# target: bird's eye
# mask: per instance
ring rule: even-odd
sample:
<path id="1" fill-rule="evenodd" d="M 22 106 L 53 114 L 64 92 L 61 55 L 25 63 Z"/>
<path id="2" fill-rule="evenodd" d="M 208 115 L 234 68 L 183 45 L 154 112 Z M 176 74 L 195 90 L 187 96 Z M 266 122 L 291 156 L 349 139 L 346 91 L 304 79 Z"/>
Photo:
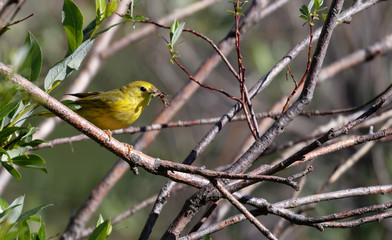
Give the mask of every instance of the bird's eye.
<path id="1" fill-rule="evenodd" d="M 140 86 L 140 91 L 145 92 L 147 89 L 146 88 L 142 86 L 141 88 Z"/>

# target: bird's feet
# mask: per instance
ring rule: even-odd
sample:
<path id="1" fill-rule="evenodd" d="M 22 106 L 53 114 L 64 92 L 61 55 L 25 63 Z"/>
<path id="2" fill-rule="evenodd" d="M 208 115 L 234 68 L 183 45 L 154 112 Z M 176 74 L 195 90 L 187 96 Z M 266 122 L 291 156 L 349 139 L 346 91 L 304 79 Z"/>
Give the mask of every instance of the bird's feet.
<path id="1" fill-rule="evenodd" d="M 133 163 L 129 162 L 130 166 L 130 170 L 136 175 L 140 174 L 139 173 L 137 166 Z M 131 153 L 134 149 L 132 145 L 128 144 L 126 144 L 126 146 L 128 150 L 128 155 L 130 158 Z"/>
<path id="2" fill-rule="evenodd" d="M 103 130 L 107 135 L 108 137 L 106 142 L 110 142 L 112 138 L 112 132 L 109 130 Z"/>
<path id="3" fill-rule="evenodd" d="M 130 155 L 133 150 L 134 149 L 132 145 L 128 144 L 126 144 L 126 146 L 128 150 L 128 155 Z"/>
<path id="4" fill-rule="evenodd" d="M 108 136 L 110 139 L 112 136 L 112 132 L 111 131 L 107 129 L 108 130 L 103 130 Z"/>

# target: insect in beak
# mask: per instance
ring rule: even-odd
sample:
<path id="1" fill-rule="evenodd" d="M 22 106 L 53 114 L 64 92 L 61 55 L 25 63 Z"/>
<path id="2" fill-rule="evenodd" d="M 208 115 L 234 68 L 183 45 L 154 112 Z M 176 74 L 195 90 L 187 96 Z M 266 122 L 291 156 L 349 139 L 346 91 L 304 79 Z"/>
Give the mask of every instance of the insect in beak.
<path id="1" fill-rule="evenodd" d="M 166 106 L 164 107 L 168 107 L 169 105 L 168 95 L 166 95 L 166 94 L 162 92 L 157 89 L 153 89 L 152 92 L 152 97 L 159 97 L 164 105 Z"/>

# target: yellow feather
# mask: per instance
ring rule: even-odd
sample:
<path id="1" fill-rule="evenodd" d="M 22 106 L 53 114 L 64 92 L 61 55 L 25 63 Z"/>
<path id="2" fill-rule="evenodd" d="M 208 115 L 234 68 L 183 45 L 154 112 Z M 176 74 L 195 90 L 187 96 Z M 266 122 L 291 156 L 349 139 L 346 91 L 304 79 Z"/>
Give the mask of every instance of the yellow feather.
<path id="1" fill-rule="evenodd" d="M 115 89 L 107 92 L 93 92 L 87 93 L 69 94 L 80 98 L 73 103 L 79 105 L 80 109 L 76 110 L 77 113 L 98 127 L 104 130 L 111 130 L 120 129 L 128 126 L 138 119 L 138 118 L 148 104 L 152 97 L 160 97 L 165 104 L 167 103 L 166 96 L 153 85 L 150 83 L 143 81 L 136 81 L 128 84 L 119 89 Z"/>

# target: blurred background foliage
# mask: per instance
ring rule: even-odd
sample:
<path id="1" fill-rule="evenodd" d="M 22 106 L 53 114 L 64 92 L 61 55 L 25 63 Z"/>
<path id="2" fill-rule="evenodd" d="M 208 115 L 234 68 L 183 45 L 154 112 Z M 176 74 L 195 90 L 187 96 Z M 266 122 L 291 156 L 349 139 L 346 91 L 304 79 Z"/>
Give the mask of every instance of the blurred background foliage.
<path id="1" fill-rule="evenodd" d="M 90 140 L 37 151 L 47 162 L 48 174 L 21 168 L 22 177 L 20 181 L 13 179 L 2 197 L 10 201 L 25 193 L 25 205 L 27 209 L 44 204 L 55 204 L 41 213 L 47 228 L 47 237 L 63 232 L 70 216 L 83 202 L 92 188 L 100 181 L 116 160 L 115 156 Z M 189 79 L 177 66 L 170 63 L 170 56 L 164 41 L 158 34 L 168 39 L 168 30 L 163 29 L 123 49 L 107 59 L 87 89 L 93 91 L 104 91 L 119 87 L 133 80 L 147 80 L 169 95 L 174 95 Z M 247 77 L 247 85 L 251 86 L 296 44 L 309 34 L 308 26 L 303 26 L 304 20 L 299 18 L 299 9 L 307 0 L 296 0 L 289 3 L 252 28 L 242 39 L 241 43 Z M 26 3 L 18 15 L 21 18 L 34 12 L 33 17 L 14 26 L 0 38 L 1 60 L 6 63 L 9 56 L 23 45 L 27 31 L 32 32 L 41 45 L 43 56 L 42 76 L 37 83 L 42 87 L 44 77 L 49 69 L 67 53 L 67 46 L 65 34 L 61 24 L 62 1 L 33 0 Z M 361 105 L 376 95 L 389 84 L 392 75 L 391 54 L 342 72 L 318 87 L 313 101 L 307 109 L 327 110 Z M 335 31 L 324 66 L 358 49 L 364 48 L 392 32 L 392 5 L 390 1 L 386 1 L 353 17 L 351 24 L 339 26 Z M 89 224 L 94 225 L 99 213 L 108 219 L 158 192 L 166 179 L 141 171 L 140 175 L 126 174 L 109 194 Z M 205 125 L 196 127 L 163 129 L 157 138 L 144 152 L 149 155 L 177 162 L 181 162 L 210 127 Z M 185 26 L 205 35 L 217 43 L 233 28 L 233 17 L 225 11 L 233 9 L 230 1 L 220 1 L 212 6 L 185 19 Z M 196 165 L 205 165 L 210 168 L 230 162 L 249 133 L 245 122 L 234 122 L 223 130 L 213 144 L 200 156 Z M 234 102 L 220 94 L 204 89 L 200 89 L 175 117 L 174 120 L 189 120 L 203 118 L 217 117 L 226 112 Z M 384 220 L 382 224 L 373 223 L 348 230 L 327 230 L 322 233 L 310 228 L 298 228 L 294 235 L 287 239 L 298 239 L 301 235 L 309 239 L 366 239 L 370 237 L 381 239 L 384 232 L 381 225 L 392 226 L 391 220 Z M 358 167 L 340 180 L 350 187 L 376 184 L 371 160 L 376 153 L 384 157 L 390 173 L 392 169 L 392 153 L 387 142 L 376 147 L 372 153 L 367 155 L 368 160 L 360 162 Z M 182 44 L 177 47 L 181 62 L 192 74 L 213 51 L 205 41 L 185 32 L 181 37 Z M 136 1 L 135 14 L 145 16 L 154 21 L 178 9 L 197 1 L 174 0 L 156 1 L 155 0 Z M 268 111 L 271 105 L 293 89 L 293 82 L 285 80 L 285 74 L 281 73 L 262 94 L 258 95 L 252 102 L 256 112 Z M 356 149 L 350 149 L 328 156 L 314 164 L 316 169 L 325 169 L 310 176 L 305 193 L 311 193 L 318 189 L 335 165 L 327 162 L 337 162 Z M 111 239 L 134 239 L 139 235 L 150 208 L 146 208 L 129 219 L 115 226 Z M 239 96 L 238 84 L 226 67 L 221 64 L 208 78 L 206 83 Z M 306 118 L 301 116 L 291 124 L 283 137 L 277 139 L 278 143 L 299 137 L 304 132 L 328 121 L 322 117 Z M 151 238 L 158 238 L 176 214 L 186 198 L 196 190 L 190 189 L 179 198 L 172 198 L 159 220 Z M 213 239 L 251 239 L 259 233 L 248 222 L 244 222 L 213 235 Z M 285 187 L 266 184 L 257 191 L 263 194 L 267 200 L 274 202 L 290 195 L 291 191 Z M 153 101 L 133 126 L 148 125 L 163 108 L 160 101 Z M 86 26 L 94 17 L 95 6 L 93 1 L 74 0 L 83 13 Z M 79 134 L 76 130 L 66 124 L 59 124 L 47 140 Z M 306 53 L 304 52 L 290 65 L 296 77 L 300 79 L 306 67 Z M 73 74 L 50 94 L 57 98 L 61 98 L 77 73 Z M 117 39 L 144 25 L 127 23 L 120 26 Z M 137 134 L 116 136 L 121 141 L 130 143 L 137 138 Z M 231 63 L 236 63 L 236 55 L 233 51 L 229 57 Z M 42 119 L 34 118 L 30 122 L 36 127 Z M 325 204 L 325 212 L 337 210 L 327 208 L 337 206 Z M 339 183 L 330 189 L 339 189 Z M 267 226 L 274 223 L 268 218 Z M 6 88 L 1 81 L 1 90 Z M 353 1 L 346 1 L 348 7 Z M 270 159 L 278 157 L 274 154 Z"/>

